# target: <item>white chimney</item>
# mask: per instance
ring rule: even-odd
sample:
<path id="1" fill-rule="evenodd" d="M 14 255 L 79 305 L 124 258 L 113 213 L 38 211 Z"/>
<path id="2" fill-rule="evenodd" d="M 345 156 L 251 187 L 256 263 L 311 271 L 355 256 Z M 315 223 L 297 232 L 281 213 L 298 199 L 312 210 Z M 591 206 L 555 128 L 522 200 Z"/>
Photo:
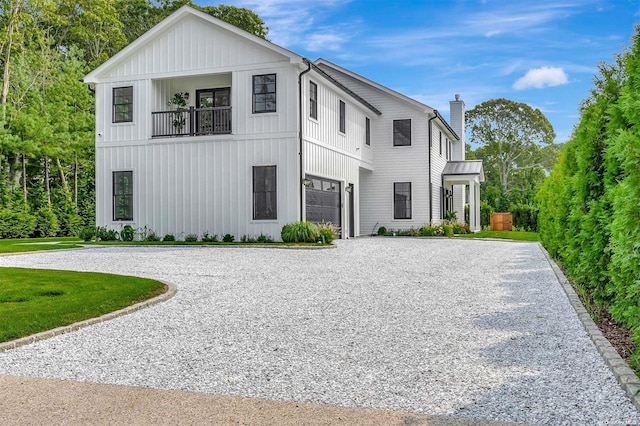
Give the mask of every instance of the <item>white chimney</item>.
<path id="1" fill-rule="evenodd" d="M 465 105 L 464 101 L 460 100 L 460 95 L 455 93 L 455 100 L 450 102 L 450 123 L 452 128 L 461 140 L 461 141 L 453 143 L 452 154 L 452 160 L 456 161 L 465 160 Z"/>

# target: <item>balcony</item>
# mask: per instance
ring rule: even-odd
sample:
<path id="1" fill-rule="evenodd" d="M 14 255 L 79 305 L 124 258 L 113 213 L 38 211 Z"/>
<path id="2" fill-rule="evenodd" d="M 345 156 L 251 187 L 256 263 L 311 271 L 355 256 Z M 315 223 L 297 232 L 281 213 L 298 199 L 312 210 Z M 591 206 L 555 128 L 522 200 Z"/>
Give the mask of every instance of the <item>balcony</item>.
<path id="1" fill-rule="evenodd" d="M 218 107 L 196 108 L 192 106 L 187 109 L 176 111 L 164 111 L 152 112 L 152 137 L 168 137 L 230 134 L 232 130 L 231 121 L 231 106 Z"/>

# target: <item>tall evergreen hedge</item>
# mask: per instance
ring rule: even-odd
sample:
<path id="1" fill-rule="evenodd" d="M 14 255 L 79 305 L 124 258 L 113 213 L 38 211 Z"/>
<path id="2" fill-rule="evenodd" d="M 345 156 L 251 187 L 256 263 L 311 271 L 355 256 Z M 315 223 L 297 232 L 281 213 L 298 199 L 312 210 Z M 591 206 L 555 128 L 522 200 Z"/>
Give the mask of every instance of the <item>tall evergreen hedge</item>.
<path id="1" fill-rule="evenodd" d="M 582 104 L 580 121 L 563 149 L 558 163 L 544 183 L 537 197 L 539 206 L 538 227 L 543 243 L 551 255 L 560 260 L 570 277 L 582 292 L 599 306 L 608 309 L 615 320 L 632 330 L 635 342 L 640 346 L 640 26 L 635 31 L 632 47 L 616 58 L 616 64 L 601 66 L 590 95 Z M 632 356 L 632 364 L 636 369 L 640 369 L 640 349 Z"/>

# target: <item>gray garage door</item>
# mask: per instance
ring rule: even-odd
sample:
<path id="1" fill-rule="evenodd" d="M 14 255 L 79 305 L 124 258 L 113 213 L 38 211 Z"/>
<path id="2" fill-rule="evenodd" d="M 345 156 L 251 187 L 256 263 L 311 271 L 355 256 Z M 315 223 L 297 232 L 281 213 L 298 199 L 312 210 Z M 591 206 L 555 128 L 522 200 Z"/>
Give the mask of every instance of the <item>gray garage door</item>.
<path id="1" fill-rule="evenodd" d="M 312 222 L 320 223 L 321 222 L 331 222 L 341 227 L 340 218 L 341 205 L 340 186 L 339 182 L 322 178 L 308 177 L 310 184 L 306 191 L 306 220 Z"/>

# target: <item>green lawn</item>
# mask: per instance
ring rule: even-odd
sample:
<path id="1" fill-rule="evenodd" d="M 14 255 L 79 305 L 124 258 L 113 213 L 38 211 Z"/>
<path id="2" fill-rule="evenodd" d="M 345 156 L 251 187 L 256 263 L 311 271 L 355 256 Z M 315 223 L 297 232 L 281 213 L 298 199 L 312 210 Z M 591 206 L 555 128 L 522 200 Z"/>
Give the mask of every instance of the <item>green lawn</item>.
<path id="1" fill-rule="evenodd" d="M 0 271 L 0 342 L 8 341 L 102 315 L 131 305 L 163 293 L 166 285 L 154 280 L 108 274 L 13 268 L 3 268 Z"/>
<path id="2" fill-rule="evenodd" d="M 37 238 L 15 239 L 0 239 L 0 253 L 11 253 L 37 251 L 43 250 L 77 248 L 81 246 L 82 240 L 76 237 L 62 237 L 58 238 Z"/>
<path id="3" fill-rule="evenodd" d="M 505 239 L 523 241 L 540 241 L 538 232 L 512 231 L 481 231 L 481 232 L 470 234 L 456 235 L 456 237 L 467 238 L 488 238 Z"/>

